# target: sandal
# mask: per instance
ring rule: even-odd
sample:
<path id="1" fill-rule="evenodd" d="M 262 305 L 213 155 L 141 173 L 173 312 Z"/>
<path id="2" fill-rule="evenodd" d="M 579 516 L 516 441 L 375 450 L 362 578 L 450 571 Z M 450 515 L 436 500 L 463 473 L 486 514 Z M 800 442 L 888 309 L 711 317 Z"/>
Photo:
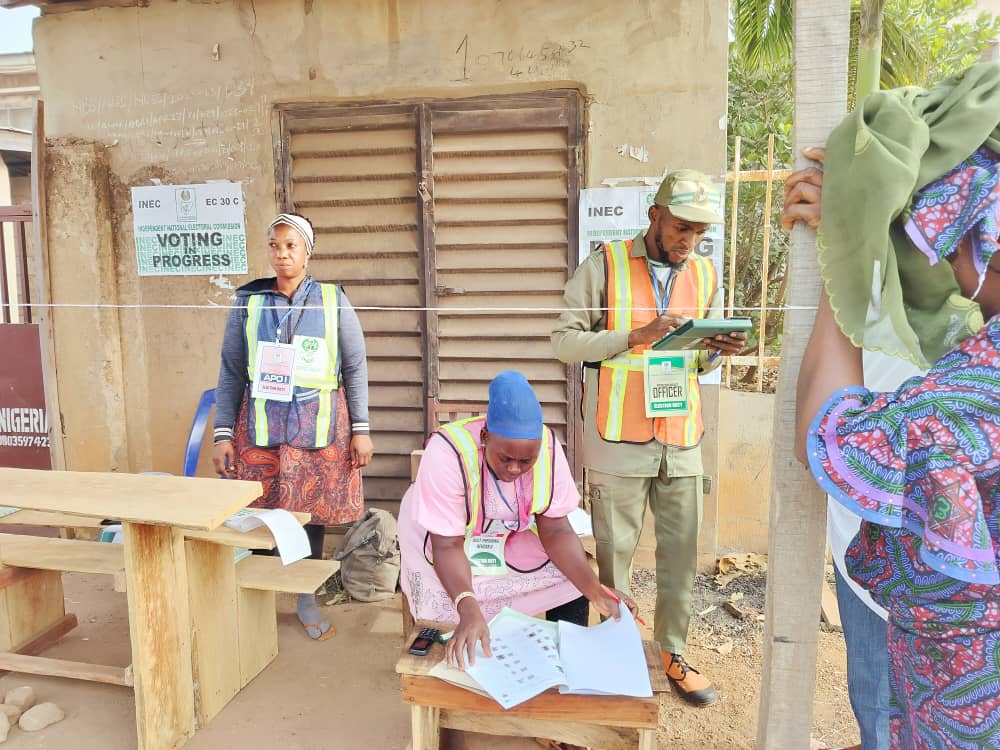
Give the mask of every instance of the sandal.
<path id="1" fill-rule="evenodd" d="M 320 623 L 302 623 L 302 624 L 308 635 L 312 640 L 319 641 L 324 641 L 334 636 L 335 634 L 335 629 L 331 623 L 326 631 L 322 631 L 322 622 Z M 320 635 L 314 638 L 309 632 L 309 628 L 314 628 L 321 633 Z"/>

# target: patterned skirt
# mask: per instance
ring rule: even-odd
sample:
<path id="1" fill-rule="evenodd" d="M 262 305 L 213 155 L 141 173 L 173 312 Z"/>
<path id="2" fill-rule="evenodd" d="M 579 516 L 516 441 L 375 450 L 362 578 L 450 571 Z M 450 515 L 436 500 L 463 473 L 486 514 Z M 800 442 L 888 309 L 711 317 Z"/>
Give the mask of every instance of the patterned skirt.
<path id="1" fill-rule="evenodd" d="M 335 436 L 332 444 L 320 449 L 306 449 L 283 445 L 272 447 L 255 446 L 249 443 L 246 414 L 248 400 L 245 395 L 237 418 L 234 433 L 236 474 L 239 479 L 261 481 L 265 493 L 251 505 L 260 508 L 280 508 L 291 511 L 312 513 L 311 523 L 325 525 L 352 523 L 360 518 L 363 512 L 363 497 L 361 473 L 351 465 L 350 443 L 351 439 L 350 419 L 343 387 L 338 392 L 335 423 Z"/>
<path id="2" fill-rule="evenodd" d="M 875 600 L 889 610 L 888 647 L 890 662 L 890 733 L 892 750 L 979 750 L 986 747 L 1000 750 L 1000 593 L 995 586 L 964 583 L 926 566 L 920 555 L 921 539 L 905 530 L 883 528 L 865 521 L 847 553 L 846 562 L 852 577 L 871 592 Z"/>

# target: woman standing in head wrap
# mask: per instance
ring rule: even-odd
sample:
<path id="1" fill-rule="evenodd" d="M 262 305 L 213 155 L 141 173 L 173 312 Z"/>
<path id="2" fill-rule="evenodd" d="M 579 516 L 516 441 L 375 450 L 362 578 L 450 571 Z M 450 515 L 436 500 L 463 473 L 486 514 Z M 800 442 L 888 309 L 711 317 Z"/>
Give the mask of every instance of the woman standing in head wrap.
<path id="1" fill-rule="evenodd" d="M 1000 748 L 1000 527 L 1000 264 L 995 257 L 1000 201 L 1000 64 L 977 65 L 928 91 L 913 88 L 874 93 L 832 133 L 825 154 L 825 175 L 815 168 L 795 173 L 786 184 L 785 225 L 801 220 L 818 229 L 817 249 L 825 288 L 798 377 L 797 451 L 826 492 L 865 519 L 846 556 L 847 570 L 888 612 L 891 748 Z M 862 386 L 861 346 L 909 356 L 922 366 L 934 362 L 926 376 L 911 378 L 893 393 L 873 393 Z M 871 289 L 881 290 L 879 305 L 870 304 Z M 823 151 L 816 148 L 805 155 L 823 161 Z"/>
<path id="2" fill-rule="evenodd" d="M 369 437 L 366 355 L 362 330 L 356 314 L 339 285 L 315 281 L 306 271 L 315 240 L 311 222 L 299 214 L 281 213 L 269 227 L 269 261 L 276 277 L 258 279 L 238 289 L 225 331 L 216 400 L 213 463 L 219 476 L 261 481 L 265 491 L 253 506 L 311 513 L 313 519 L 306 527 L 314 558 L 322 558 L 324 526 L 356 521 L 364 511 L 360 468 L 370 463 L 374 447 Z M 299 619 L 312 639 L 325 640 L 335 632 L 318 610 L 314 595 L 299 595 L 297 608 Z M 294 358 L 294 373 L 284 392 L 266 387 L 282 363 Z"/>

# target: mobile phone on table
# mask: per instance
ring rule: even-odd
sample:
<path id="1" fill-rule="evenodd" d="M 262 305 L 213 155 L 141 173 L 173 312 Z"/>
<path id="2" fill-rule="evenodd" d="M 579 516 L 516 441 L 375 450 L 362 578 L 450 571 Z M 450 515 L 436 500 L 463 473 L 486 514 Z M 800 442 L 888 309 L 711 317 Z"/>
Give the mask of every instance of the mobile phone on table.
<path id="1" fill-rule="evenodd" d="M 408 653 L 419 656 L 423 656 L 427 654 L 433 644 L 438 638 L 439 634 L 439 630 L 432 628 L 422 628 L 408 649 Z"/>

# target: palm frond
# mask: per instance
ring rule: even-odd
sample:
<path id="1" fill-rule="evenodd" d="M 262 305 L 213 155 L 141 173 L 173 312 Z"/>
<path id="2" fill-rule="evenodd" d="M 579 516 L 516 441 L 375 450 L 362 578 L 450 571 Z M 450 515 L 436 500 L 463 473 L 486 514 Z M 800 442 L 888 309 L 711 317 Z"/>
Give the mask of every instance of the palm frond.
<path id="1" fill-rule="evenodd" d="M 792 47 L 792 0 L 732 0 L 733 30 L 738 55 L 749 71 L 754 71 L 790 59 Z"/>

